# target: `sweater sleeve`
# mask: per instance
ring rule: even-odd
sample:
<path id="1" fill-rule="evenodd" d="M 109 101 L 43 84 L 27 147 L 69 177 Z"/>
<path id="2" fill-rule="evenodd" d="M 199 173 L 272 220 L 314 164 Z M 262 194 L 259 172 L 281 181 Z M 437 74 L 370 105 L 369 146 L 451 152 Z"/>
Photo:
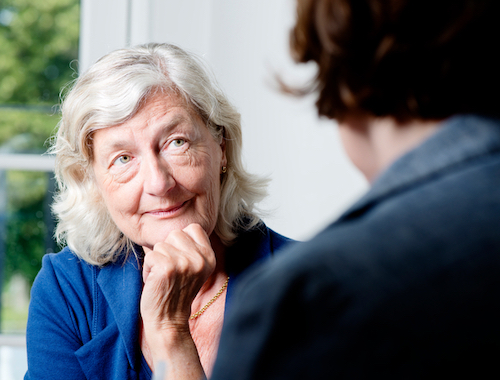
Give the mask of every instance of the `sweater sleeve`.
<path id="1" fill-rule="evenodd" d="M 82 380 L 86 378 L 74 353 L 90 338 L 90 322 L 92 318 L 92 301 L 91 286 L 84 276 L 91 277 L 91 271 L 73 255 L 67 252 L 59 255 L 46 255 L 43 260 L 42 268 L 37 277 L 32 288 L 27 329 L 28 370 L 24 380 L 47 379 Z"/>

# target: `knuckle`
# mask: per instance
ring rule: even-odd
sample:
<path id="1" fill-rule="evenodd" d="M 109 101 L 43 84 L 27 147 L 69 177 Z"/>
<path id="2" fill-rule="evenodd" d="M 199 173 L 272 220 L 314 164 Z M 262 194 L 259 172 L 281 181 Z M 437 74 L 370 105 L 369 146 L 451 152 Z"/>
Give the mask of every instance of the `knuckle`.
<path id="1" fill-rule="evenodd" d="M 188 272 L 190 267 L 191 267 L 191 264 L 189 259 L 183 255 L 182 255 L 178 257 L 177 262 L 177 267 L 178 267 L 180 272 L 185 273 L 183 272 Z"/>
<path id="2" fill-rule="evenodd" d="M 152 253 L 158 254 L 156 253 L 166 252 L 168 244 L 164 242 L 157 242 L 153 247 L 153 251 L 147 254 L 146 257 Z"/>
<path id="3" fill-rule="evenodd" d="M 198 273 L 200 273 L 204 271 L 206 264 L 205 260 L 204 260 L 200 257 L 195 260 L 194 261 L 194 270 Z"/>

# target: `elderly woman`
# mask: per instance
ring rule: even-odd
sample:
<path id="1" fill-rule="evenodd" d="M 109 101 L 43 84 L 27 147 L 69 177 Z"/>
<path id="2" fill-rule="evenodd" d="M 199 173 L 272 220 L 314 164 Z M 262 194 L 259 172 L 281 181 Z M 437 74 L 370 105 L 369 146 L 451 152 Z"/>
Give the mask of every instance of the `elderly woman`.
<path id="1" fill-rule="evenodd" d="M 57 239 L 68 244 L 62 252 L 46 256 L 33 288 L 27 332 L 28 368 L 26 379 L 150 379 L 157 359 L 182 364 L 182 370 L 197 378 L 210 372 L 216 355 L 224 314 L 235 280 L 250 265 L 268 258 L 289 240 L 267 228 L 254 213 L 254 204 L 263 198 L 265 182 L 249 175 L 242 166 L 240 116 L 211 79 L 200 61 L 177 47 L 166 44 L 151 44 L 117 51 L 102 58 L 76 81 L 63 103 L 62 118 L 52 149 L 56 156 L 56 175 L 59 187 L 53 209 L 58 218 Z"/>

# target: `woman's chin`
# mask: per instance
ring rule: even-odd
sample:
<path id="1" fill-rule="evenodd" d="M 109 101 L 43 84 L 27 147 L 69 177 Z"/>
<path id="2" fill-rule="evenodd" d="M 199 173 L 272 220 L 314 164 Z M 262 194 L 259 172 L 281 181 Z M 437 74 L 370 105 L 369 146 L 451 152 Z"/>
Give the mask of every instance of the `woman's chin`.
<path id="1" fill-rule="evenodd" d="M 144 234 L 136 240 L 132 239 L 134 241 L 139 245 L 145 248 L 148 248 L 152 250 L 155 244 L 166 241 L 171 232 L 177 230 L 182 230 L 194 223 L 198 224 L 204 229 L 208 236 L 210 236 L 214 230 L 214 226 L 208 226 L 207 224 L 200 221 L 193 221 L 181 221 L 174 223 L 169 223 L 165 226 L 160 225 L 150 226 L 148 229 L 148 233 Z"/>

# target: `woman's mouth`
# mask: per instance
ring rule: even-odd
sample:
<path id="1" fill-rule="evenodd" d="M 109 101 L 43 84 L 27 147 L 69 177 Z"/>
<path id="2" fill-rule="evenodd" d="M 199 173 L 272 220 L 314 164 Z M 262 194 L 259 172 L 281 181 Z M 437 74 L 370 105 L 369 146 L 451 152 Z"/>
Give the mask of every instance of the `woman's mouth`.
<path id="1" fill-rule="evenodd" d="M 190 201 L 183 201 L 185 202 L 181 202 L 169 207 L 163 207 L 156 209 L 151 210 L 144 213 L 145 214 L 151 215 L 157 217 L 171 217 L 176 215 L 183 210 L 185 206 Z"/>

